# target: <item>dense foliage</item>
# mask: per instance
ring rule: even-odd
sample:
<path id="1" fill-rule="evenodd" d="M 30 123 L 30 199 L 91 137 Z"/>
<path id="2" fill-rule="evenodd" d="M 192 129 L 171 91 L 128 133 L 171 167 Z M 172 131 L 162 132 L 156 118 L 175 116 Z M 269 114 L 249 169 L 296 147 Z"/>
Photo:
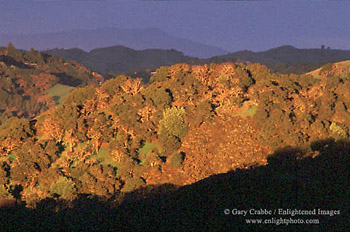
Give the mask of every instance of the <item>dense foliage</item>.
<path id="1" fill-rule="evenodd" d="M 143 84 L 141 80 L 122 75 L 107 81 L 97 88 L 89 86 L 75 89 L 61 104 L 40 115 L 36 120 L 12 118 L 6 121 L 0 128 L 1 170 L 1 195 L 17 193 L 30 206 L 34 207 L 36 202 L 44 198 L 73 199 L 79 194 L 90 194 L 109 197 L 153 184 L 170 183 L 177 185 L 183 185 L 193 183 L 211 175 L 258 164 L 266 164 L 268 155 L 277 149 L 290 145 L 312 150 L 308 145 L 315 140 L 332 137 L 336 139 L 348 139 L 350 126 L 350 98 L 349 91 L 350 85 L 349 64 L 342 62 L 307 75 L 288 75 L 271 73 L 266 67 L 258 64 L 247 65 L 230 63 L 203 65 L 195 65 L 179 64 L 158 69 L 148 84 Z"/>

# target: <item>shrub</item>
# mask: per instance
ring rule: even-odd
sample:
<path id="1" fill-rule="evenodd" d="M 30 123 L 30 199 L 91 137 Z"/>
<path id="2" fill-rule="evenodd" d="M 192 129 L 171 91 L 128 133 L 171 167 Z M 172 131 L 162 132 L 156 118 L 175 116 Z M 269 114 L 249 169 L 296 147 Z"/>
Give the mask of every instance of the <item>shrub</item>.
<path id="1" fill-rule="evenodd" d="M 130 192 L 135 190 L 141 187 L 141 186 L 145 184 L 145 182 L 140 178 L 127 178 L 125 181 L 125 182 L 122 189 L 120 190 L 123 192 Z"/>
<path id="2" fill-rule="evenodd" d="M 345 128 L 344 128 L 340 125 L 336 123 L 332 122 L 330 126 L 330 130 L 333 131 L 331 132 L 342 138 L 347 138 L 347 132 Z"/>
<path id="3" fill-rule="evenodd" d="M 174 136 L 180 138 L 186 135 L 188 130 L 187 126 L 184 121 L 184 119 L 185 111 L 183 107 L 171 107 L 173 108 L 166 109 L 163 113 L 163 118 L 160 122 L 160 133 L 162 134 L 166 134 Z"/>
<path id="4" fill-rule="evenodd" d="M 168 77 L 169 68 L 167 67 L 161 66 L 163 67 L 161 67 L 157 69 L 155 74 L 150 78 L 150 83 L 157 82 L 165 81 Z"/>
<path id="5" fill-rule="evenodd" d="M 163 118 L 159 124 L 160 138 L 160 142 L 163 146 L 165 153 L 170 153 L 176 150 L 181 147 L 181 142 L 180 138 L 187 134 L 188 128 L 184 121 L 185 111 L 183 107 L 175 107 L 167 109 L 163 112 Z"/>
<path id="6" fill-rule="evenodd" d="M 28 119 L 22 118 L 12 117 L 7 120 L 4 124 L 0 126 L 0 140 L 4 140 L 7 138 L 9 138 L 17 140 L 21 140 L 25 139 L 34 135 L 34 132 Z"/>
<path id="7" fill-rule="evenodd" d="M 244 90 L 242 91 L 247 91 L 247 89 L 255 83 L 255 80 L 249 76 L 247 75 L 243 76 L 240 80 L 240 85 L 239 83 L 240 87 Z"/>
<path id="8" fill-rule="evenodd" d="M 162 108 L 166 107 L 170 105 L 172 101 L 172 98 L 171 93 L 168 92 L 166 88 L 162 87 L 156 87 L 155 85 L 151 85 L 144 89 L 142 93 L 148 102 L 151 102 L 155 107 Z"/>
<path id="9" fill-rule="evenodd" d="M 186 155 L 182 152 L 178 153 L 173 154 L 167 158 L 167 161 L 172 168 L 180 168 L 182 167 L 185 156 Z"/>
<path id="10" fill-rule="evenodd" d="M 64 177 L 60 177 L 57 182 L 53 183 L 50 187 L 50 191 L 52 194 L 56 194 L 60 196 L 66 196 L 73 195 L 76 191 L 76 187 L 73 181 Z"/>
<path id="11" fill-rule="evenodd" d="M 160 168 L 160 167 L 162 163 L 162 161 L 158 154 L 158 152 L 154 151 L 150 151 L 152 152 L 148 152 L 145 156 L 145 158 L 143 164 L 144 166 L 154 168 L 152 167 Z"/>
<path id="12" fill-rule="evenodd" d="M 160 137 L 160 142 L 163 146 L 162 152 L 163 150 L 164 154 L 170 154 L 175 151 L 181 147 L 181 140 L 177 137 L 167 134 L 161 134 Z"/>
<path id="13" fill-rule="evenodd" d="M 6 189 L 5 185 L 0 185 L 0 198 L 12 198 L 12 196 L 9 192 L 7 188 Z"/>

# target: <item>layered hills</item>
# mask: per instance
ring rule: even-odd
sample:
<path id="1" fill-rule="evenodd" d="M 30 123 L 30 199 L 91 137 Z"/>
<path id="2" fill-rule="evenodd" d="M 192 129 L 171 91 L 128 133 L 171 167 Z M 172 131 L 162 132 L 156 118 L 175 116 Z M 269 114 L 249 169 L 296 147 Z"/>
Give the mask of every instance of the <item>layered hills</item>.
<path id="1" fill-rule="evenodd" d="M 220 56 L 216 56 L 206 59 L 202 59 L 186 56 L 175 50 L 150 49 L 144 50 L 136 50 L 121 46 L 114 46 L 105 48 L 95 49 L 89 52 L 79 49 L 56 49 L 44 51 L 48 54 L 79 62 L 92 70 L 100 73 L 106 76 L 110 72 L 117 74 L 126 74 L 130 75 L 136 72 L 138 76 L 148 79 L 152 70 L 164 65 L 172 65 L 178 63 L 201 64 L 232 62 L 237 63 L 260 63 L 267 66 L 273 72 L 289 74 L 293 73 L 300 74 L 314 70 L 328 63 L 342 61 L 350 59 L 350 52 L 345 50 L 325 49 L 300 49 L 290 46 L 284 46 L 261 52 L 241 51 Z"/>
<path id="2" fill-rule="evenodd" d="M 269 67 L 272 71 L 276 72 L 285 73 L 295 73 L 300 74 L 305 73 L 318 68 L 323 65 L 327 63 L 342 61 L 350 59 L 350 51 L 344 50 L 332 49 L 328 48 L 314 49 L 299 49 L 288 45 L 270 49 L 266 51 L 258 52 L 253 52 L 248 50 L 231 53 L 221 56 L 212 57 L 209 62 L 225 62 L 234 61 L 243 62 L 260 63 Z"/>
<path id="3" fill-rule="evenodd" d="M 90 53 L 80 49 L 57 49 L 45 51 L 44 52 L 53 56 L 61 57 L 68 60 L 73 60 L 82 64 L 89 68 L 106 76 L 108 73 L 112 72 L 118 74 L 127 73 L 131 74 L 135 72 L 139 73 L 148 70 L 148 76 L 150 71 L 165 65 L 172 65 L 178 63 L 187 63 L 198 59 L 188 57 L 182 53 L 175 50 L 149 49 L 145 50 L 136 50 L 122 46 L 112 46 L 114 47 L 109 47 L 91 50 Z"/>
<path id="4" fill-rule="evenodd" d="M 222 55 L 227 53 L 227 51 L 215 46 L 203 44 L 189 40 L 175 37 L 157 28 L 135 29 L 130 29 L 103 28 L 99 29 L 91 30 L 86 29 L 65 31 L 53 33 L 29 34 L 8 35 L 4 34 L 0 36 L 0 44 L 6 45 L 11 41 L 16 44 L 19 48 L 29 50 L 30 48 L 34 48 L 38 50 L 44 50 L 58 48 L 70 49 L 73 48 L 79 48 L 88 51 L 93 49 L 118 45 L 122 45 L 138 50 L 158 48 L 159 49 L 175 49 L 182 52 L 187 55 L 204 58 L 208 58 L 217 55 Z"/>

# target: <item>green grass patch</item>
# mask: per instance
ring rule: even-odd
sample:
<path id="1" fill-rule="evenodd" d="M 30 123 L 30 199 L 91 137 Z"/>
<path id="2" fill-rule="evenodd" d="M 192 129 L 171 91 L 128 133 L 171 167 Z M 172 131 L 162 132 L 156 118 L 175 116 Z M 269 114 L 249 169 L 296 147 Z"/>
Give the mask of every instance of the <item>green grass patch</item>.
<path id="1" fill-rule="evenodd" d="M 144 155 L 146 154 L 154 148 L 156 147 L 156 145 L 152 143 L 145 143 L 141 148 L 140 146 L 139 153 L 139 154 L 143 156 Z"/>
<path id="2" fill-rule="evenodd" d="M 319 79 L 320 77 L 320 71 L 316 72 L 313 74 L 313 76 L 314 78 Z"/>
<path id="3" fill-rule="evenodd" d="M 330 63 L 328 63 L 322 66 L 320 71 L 319 74 L 323 74 L 325 72 L 331 71 L 332 69 L 332 64 Z"/>
<path id="4" fill-rule="evenodd" d="M 17 154 L 16 154 L 12 152 L 10 154 L 5 157 L 8 159 L 9 163 L 10 162 L 14 161 L 16 158 Z"/>
<path id="5" fill-rule="evenodd" d="M 157 148 L 159 152 L 163 152 L 162 151 L 160 144 L 158 142 L 152 143 L 148 143 L 146 142 L 143 146 L 139 148 L 139 153 L 140 155 L 144 155 L 146 154 L 154 148 Z"/>
<path id="6" fill-rule="evenodd" d="M 312 77 L 316 79 L 320 79 L 320 74 L 321 68 L 318 68 L 318 69 L 311 71 L 305 74 L 309 75 L 313 76 Z"/>
<path id="7" fill-rule="evenodd" d="M 114 161 L 110 155 L 109 146 L 107 145 L 102 145 L 99 150 L 95 156 L 93 157 L 97 160 L 103 164 L 107 166 L 110 165 L 114 167 L 117 167 L 117 163 Z"/>
<path id="8" fill-rule="evenodd" d="M 64 98 L 68 96 L 70 92 L 74 89 L 74 87 L 66 85 L 61 84 L 57 84 L 47 90 L 47 94 L 53 97 L 53 98 L 56 102 L 56 104 L 60 104 L 63 102 Z"/>
<path id="9" fill-rule="evenodd" d="M 242 112 L 242 115 L 246 116 L 247 118 L 247 116 L 252 117 L 254 116 L 257 110 L 257 106 L 255 105 L 251 106 L 247 109 L 248 110 Z"/>
<path id="10" fill-rule="evenodd" d="M 146 156 L 146 154 L 152 150 L 152 149 L 157 148 L 159 153 L 163 152 L 162 151 L 162 149 L 159 143 L 158 142 L 152 143 L 148 143 L 146 142 L 143 146 L 139 148 L 139 159 L 141 160 L 141 164 L 143 164 L 145 160 Z"/>
<path id="11" fill-rule="evenodd" d="M 240 111 L 236 113 L 236 115 L 241 117 L 244 118 L 249 117 L 253 117 L 255 114 L 257 110 L 257 106 L 255 105 L 253 105 L 248 108 L 249 109 L 244 110 L 240 110 Z"/>

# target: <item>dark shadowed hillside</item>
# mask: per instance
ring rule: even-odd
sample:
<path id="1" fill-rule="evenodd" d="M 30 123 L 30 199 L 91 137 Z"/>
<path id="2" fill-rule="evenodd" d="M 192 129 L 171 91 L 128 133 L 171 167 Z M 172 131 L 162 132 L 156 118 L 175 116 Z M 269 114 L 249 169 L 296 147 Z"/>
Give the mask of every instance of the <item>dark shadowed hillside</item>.
<path id="1" fill-rule="evenodd" d="M 0 45 L 6 45 L 11 41 L 20 48 L 29 50 L 32 47 L 38 50 L 44 50 L 58 48 L 64 48 L 68 49 L 73 48 L 79 48 L 88 51 L 98 48 L 118 45 L 125 46 L 135 49 L 141 50 L 146 49 L 175 49 L 189 56 L 205 58 L 211 57 L 217 55 L 222 55 L 228 52 L 218 47 L 203 44 L 191 41 L 186 39 L 178 38 L 168 34 L 163 31 L 156 28 L 136 29 L 129 29 L 101 28 L 103 29 L 89 30 L 75 30 L 52 33 L 19 35 L 0 35 Z"/>
<path id="2" fill-rule="evenodd" d="M 327 63 L 337 62 L 350 59 L 350 51 L 345 50 L 325 49 L 300 49 L 290 46 L 281 46 L 283 47 L 274 48 L 266 51 L 260 52 L 244 51 L 240 51 L 221 56 L 217 56 L 210 59 L 209 58 L 210 62 L 221 62 L 234 61 L 243 62 L 260 63 L 269 67 L 272 71 L 284 73 L 295 73 L 299 74 L 311 71 Z"/>
<path id="3" fill-rule="evenodd" d="M 154 69 L 161 66 L 170 65 L 178 63 L 188 63 L 195 59 L 183 55 L 183 53 L 173 50 L 150 49 L 144 50 L 135 50 L 121 46 L 110 47 L 95 49 L 89 52 L 78 49 L 57 49 L 45 51 L 45 53 L 55 56 L 62 57 L 69 60 L 73 60 L 78 62 L 101 74 L 106 75 L 110 72 L 113 72 L 117 74 L 126 73 L 131 73 L 137 71 L 148 69 Z"/>
<path id="4" fill-rule="evenodd" d="M 311 153 L 319 153 L 317 157 L 313 158 L 297 147 L 288 147 L 275 151 L 268 159 L 268 165 L 242 169 L 209 177 L 191 185 L 179 187 L 167 184 L 150 187 L 148 189 L 142 188 L 128 194 L 117 196 L 112 200 L 86 195 L 81 195 L 71 203 L 69 208 L 64 208 L 65 200 L 55 204 L 54 199 L 45 199 L 39 202 L 36 209 L 30 209 L 21 207 L 0 209 L 0 220 L 5 231 L 28 231 L 28 229 L 38 231 L 189 231 L 328 231 L 347 231 L 349 227 L 349 182 L 348 178 L 350 143 L 342 141 L 336 142 L 332 139 L 316 141 L 313 143 Z M 316 215 L 291 215 L 292 210 L 308 210 L 315 211 Z M 235 209 L 248 211 L 246 216 L 232 214 Z M 271 211 L 271 215 L 260 215 L 263 210 Z M 288 214 L 278 211 L 282 210 L 290 210 Z M 225 214 L 225 210 L 231 211 Z"/>
<path id="5" fill-rule="evenodd" d="M 45 51 L 51 55 L 61 57 L 65 59 L 76 61 L 86 66 L 92 70 L 100 73 L 106 76 L 109 72 L 113 72 L 117 74 L 130 74 L 137 72 L 136 76 L 148 78 L 152 70 L 161 66 L 168 65 L 172 65 L 178 63 L 199 64 L 222 63 L 226 62 L 245 63 L 260 63 L 265 65 L 273 72 L 284 73 L 288 74 L 292 73 L 301 74 L 314 70 L 328 63 L 341 61 L 350 59 L 350 51 L 327 49 L 298 49 L 291 46 L 284 46 L 272 49 L 262 52 L 240 51 L 222 56 L 216 56 L 209 59 L 202 59 L 185 56 L 180 52 L 173 50 L 150 49 L 144 50 L 135 50 L 121 46 L 110 47 L 95 49 L 90 52 L 86 52 L 80 49 L 57 49 Z"/>

